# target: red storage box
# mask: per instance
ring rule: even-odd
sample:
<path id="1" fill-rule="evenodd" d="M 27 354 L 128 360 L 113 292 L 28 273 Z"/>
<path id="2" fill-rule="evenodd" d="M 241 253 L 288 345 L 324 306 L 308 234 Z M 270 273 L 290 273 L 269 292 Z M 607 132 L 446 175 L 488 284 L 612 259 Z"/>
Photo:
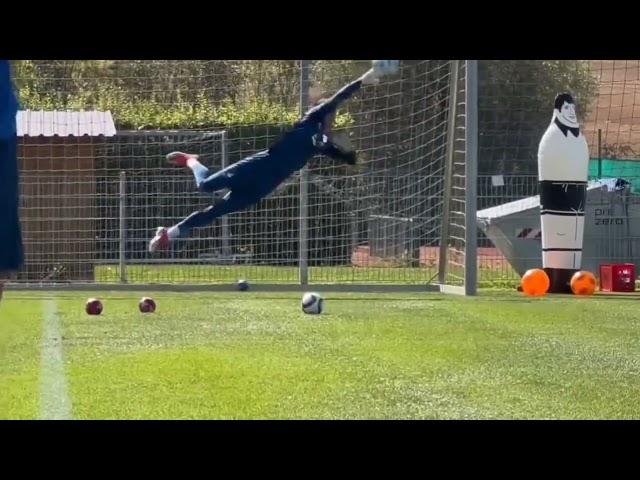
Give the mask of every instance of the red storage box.
<path id="1" fill-rule="evenodd" d="M 627 263 L 625 264 L 604 264 L 600 265 L 600 290 L 604 292 L 635 292 L 635 281 L 636 277 L 634 264 Z"/>

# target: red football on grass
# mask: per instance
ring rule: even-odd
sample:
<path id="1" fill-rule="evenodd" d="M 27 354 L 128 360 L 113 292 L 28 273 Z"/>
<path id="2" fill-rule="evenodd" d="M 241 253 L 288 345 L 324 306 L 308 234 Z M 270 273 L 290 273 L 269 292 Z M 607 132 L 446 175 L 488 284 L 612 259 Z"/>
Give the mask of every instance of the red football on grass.
<path id="1" fill-rule="evenodd" d="M 103 310 L 103 306 L 102 302 L 98 299 L 94 298 L 91 298 L 87 300 L 85 308 L 87 314 L 92 315 L 99 315 L 101 314 Z"/>
<path id="2" fill-rule="evenodd" d="M 139 308 L 142 313 L 151 313 L 155 312 L 156 308 L 156 306 L 155 302 L 152 298 L 148 297 L 144 297 L 140 300 L 139 304 Z"/>

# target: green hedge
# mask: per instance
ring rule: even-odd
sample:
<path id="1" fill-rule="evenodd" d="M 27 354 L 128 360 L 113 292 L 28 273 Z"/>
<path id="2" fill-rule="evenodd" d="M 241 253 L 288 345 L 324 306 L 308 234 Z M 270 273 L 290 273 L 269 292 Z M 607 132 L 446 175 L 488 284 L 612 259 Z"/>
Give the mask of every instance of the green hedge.
<path id="1" fill-rule="evenodd" d="M 73 110 L 77 111 L 91 109 L 109 111 L 113 114 L 117 129 L 123 130 L 176 129 L 215 129 L 246 125 L 290 125 L 300 118 L 298 107 L 288 108 L 281 104 L 260 100 L 255 100 L 242 104 L 235 104 L 230 101 L 225 101 L 218 105 L 214 105 L 202 95 L 193 103 L 162 104 L 148 100 L 132 98 L 124 91 L 117 88 L 107 88 L 98 92 L 59 96 L 51 95 L 35 91 L 26 85 L 19 89 L 21 108 L 35 110 Z M 340 128 L 353 124 L 353 118 L 347 113 L 341 113 L 336 119 L 336 127 Z"/>

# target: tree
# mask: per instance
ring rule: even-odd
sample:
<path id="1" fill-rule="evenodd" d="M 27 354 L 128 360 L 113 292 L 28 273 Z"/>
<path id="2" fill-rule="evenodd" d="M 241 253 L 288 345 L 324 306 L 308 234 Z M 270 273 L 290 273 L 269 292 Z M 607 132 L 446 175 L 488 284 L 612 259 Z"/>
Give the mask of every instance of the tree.
<path id="1" fill-rule="evenodd" d="M 479 61 L 479 173 L 484 174 L 533 174 L 537 172 L 537 152 L 538 144 L 552 116 L 553 102 L 557 93 L 570 91 L 576 100 L 579 118 L 585 118 L 597 91 L 597 80 L 591 71 L 589 61 L 561 60 L 546 61 L 528 60 L 506 61 Z"/>

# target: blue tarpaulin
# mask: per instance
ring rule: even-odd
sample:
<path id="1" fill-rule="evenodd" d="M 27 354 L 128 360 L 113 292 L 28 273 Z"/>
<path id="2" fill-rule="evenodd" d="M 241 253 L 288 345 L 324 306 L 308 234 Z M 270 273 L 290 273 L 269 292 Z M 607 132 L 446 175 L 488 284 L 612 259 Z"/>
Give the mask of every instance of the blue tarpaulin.
<path id="1" fill-rule="evenodd" d="M 8 60 L 0 60 L 0 273 L 19 269 L 23 261 L 23 251 L 18 209 L 19 204 L 16 123 L 16 117 L 18 105 L 14 92 L 10 74 L 10 65 Z"/>

